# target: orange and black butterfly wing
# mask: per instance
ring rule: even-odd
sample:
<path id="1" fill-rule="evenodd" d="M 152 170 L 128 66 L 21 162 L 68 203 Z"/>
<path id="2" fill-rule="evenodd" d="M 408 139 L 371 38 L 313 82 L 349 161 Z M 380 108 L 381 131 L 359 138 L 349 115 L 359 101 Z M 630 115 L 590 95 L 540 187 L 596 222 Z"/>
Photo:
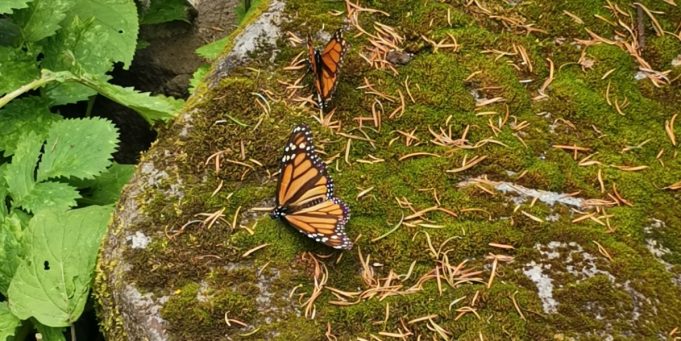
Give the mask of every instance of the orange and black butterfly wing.
<path id="1" fill-rule="evenodd" d="M 327 175 L 326 166 L 316 153 L 309 128 L 303 124 L 295 127 L 284 149 L 284 155 L 281 160 L 281 168 L 276 196 L 277 207 L 272 211 L 272 218 L 282 218 L 300 232 L 317 241 L 336 248 L 345 249 L 351 248 L 352 244 L 345 233 L 345 225 L 349 219 L 350 213 L 348 206 L 339 199 L 333 197 L 334 187 L 332 179 Z"/>
<path id="2" fill-rule="evenodd" d="M 348 221 L 350 217 L 350 212 L 349 208 L 344 202 L 337 198 L 331 198 L 314 205 L 306 207 L 284 216 L 284 219 L 302 233 L 316 241 L 337 249 L 351 249 L 353 245 L 345 231 L 345 225 Z"/>
<path id="3" fill-rule="evenodd" d="M 281 160 L 281 168 L 276 198 L 277 207 L 289 211 L 293 211 L 304 206 L 316 204 L 333 196 L 333 182 L 326 172 L 326 165 L 316 154 L 309 128 L 305 125 L 300 125 L 295 127 L 284 149 L 284 154 Z"/>
<path id="4" fill-rule="evenodd" d="M 344 55 L 347 49 L 346 43 L 342 36 L 342 30 L 337 30 L 322 51 L 314 50 L 308 37 L 308 46 L 311 69 L 314 75 L 314 83 L 317 94 L 317 101 L 319 106 L 322 107 L 329 101 L 337 86 L 340 66 Z"/>

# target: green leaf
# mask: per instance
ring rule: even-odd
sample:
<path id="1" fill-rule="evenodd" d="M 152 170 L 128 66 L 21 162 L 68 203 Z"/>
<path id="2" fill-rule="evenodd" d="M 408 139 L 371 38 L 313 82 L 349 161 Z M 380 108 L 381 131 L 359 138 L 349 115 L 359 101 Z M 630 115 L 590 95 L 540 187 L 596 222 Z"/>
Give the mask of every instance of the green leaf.
<path id="1" fill-rule="evenodd" d="M 137 9 L 134 0 L 76 0 L 77 4 L 68 14 L 67 21 L 70 21 L 77 17 L 84 21 L 92 19 L 95 24 L 93 28 L 95 35 L 105 37 L 103 40 L 92 46 L 92 48 L 102 49 L 101 53 L 108 59 L 115 62 L 121 62 L 126 70 L 129 66 L 134 56 L 139 27 Z"/>
<path id="2" fill-rule="evenodd" d="M 187 13 L 188 5 L 186 0 L 152 0 L 148 9 L 144 10 L 141 22 L 139 23 L 144 25 L 155 24 L 179 20 L 189 23 Z"/>
<path id="3" fill-rule="evenodd" d="M 81 314 L 85 305 L 93 276 L 98 247 L 107 225 L 112 207 L 91 206 L 69 211 L 45 210 L 38 212 L 31 220 L 24 236 L 26 248 L 26 256 L 17 270 L 8 290 L 9 307 L 14 314 L 21 319 L 26 319 L 32 316 L 43 324 L 53 327 L 65 327 L 76 321 Z"/>
<path id="4" fill-rule="evenodd" d="M 21 320 L 12 314 L 9 309 L 6 302 L 0 302 L 0 340 L 6 340 L 7 338 L 15 335 L 15 331 L 21 324 Z"/>
<path id="5" fill-rule="evenodd" d="M 101 205 L 114 204 L 120 196 L 121 191 L 124 185 L 128 183 L 134 172 L 134 165 L 127 165 L 114 163 L 109 169 L 93 180 L 87 181 L 78 186 L 80 188 L 87 188 L 84 198 L 79 201 L 81 204 L 96 205 Z"/>
<path id="6" fill-rule="evenodd" d="M 31 85 L 32 90 L 50 82 L 64 82 L 71 81 L 80 83 L 96 90 L 97 92 L 115 102 L 128 107 L 140 113 L 145 119 L 151 123 L 158 120 L 167 120 L 174 117 L 178 111 L 182 108 L 184 101 L 170 97 L 160 95 L 154 96 L 148 93 L 141 93 L 132 88 L 126 88 L 108 83 L 105 79 L 98 78 L 91 75 L 81 75 L 77 76 L 70 72 L 66 71 L 62 71 L 54 72 L 47 69 L 41 69 L 42 76 L 40 80 Z"/>
<path id="7" fill-rule="evenodd" d="M 215 41 L 202 46 L 198 48 L 195 52 L 200 56 L 208 60 L 213 60 L 220 56 L 229 41 L 229 35 Z"/>
<path id="8" fill-rule="evenodd" d="M 14 205 L 22 208 L 29 212 L 35 213 L 45 209 L 52 208 L 63 210 L 76 206 L 76 200 L 81 197 L 77 189 L 65 183 L 57 182 L 48 181 L 36 183 L 33 189 L 25 196 L 20 199 L 13 202 Z"/>
<path id="9" fill-rule="evenodd" d="M 66 341 L 64 334 L 64 327 L 51 327 L 44 325 L 37 321 L 34 321 L 34 325 L 42 337 L 42 341 Z"/>
<path id="10" fill-rule="evenodd" d="M 38 77 L 39 73 L 36 64 L 36 57 L 29 53 L 23 51 L 18 48 L 0 46 L 0 95 L 10 92 L 18 88 L 24 84 Z"/>
<path id="11" fill-rule="evenodd" d="M 0 110 L 0 119 L 3 123 L 0 126 L 0 134 L 3 138 L 0 141 L 0 151 L 4 151 L 4 156 L 10 156 L 14 154 L 18 143 L 24 134 L 31 132 L 35 133 L 37 136 L 44 137 L 52 123 L 62 119 L 59 115 L 51 113 L 48 106 L 50 103 L 45 98 L 33 96 L 16 99 L 14 100 Z"/>
<path id="12" fill-rule="evenodd" d="M 9 192 L 14 201 L 20 201 L 34 189 L 35 185 L 34 173 L 43 143 L 43 139 L 32 132 L 27 133 L 29 134 L 23 136 L 18 144 L 11 162 L 4 172 L 5 180 L 8 186 Z"/>
<path id="13" fill-rule="evenodd" d="M 118 142 L 117 128 L 109 121 L 101 118 L 85 118 L 64 120 L 53 123 L 49 130 L 44 154 L 38 170 L 38 181 L 59 177 L 74 177 L 84 179 L 93 178 L 105 170 L 111 163 L 111 155 L 116 149 Z"/>
<path id="14" fill-rule="evenodd" d="M 206 64 L 203 64 L 194 72 L 190 82 L 189 92 L 193 94 L 194 93 L 196 89 L 203 80 L 210 69 L 210 66 Z"/>
<path id="15" fill-rule="evenodd" d="M 43 67 L 52 70 L 65 70 L 77 74 L 88 73 L 96 75 L 103 75 L 112 69 L 114 60 L 112 56 L 107 55 L 108 35 L 98 27 L 93 19 L 82 21 L 76 16 L 67 21 L 55 36 L 48 38 L 44 48 L 45 58 L 42 62 Z M 54 100 L 54 104 L 64 104 L 78 102 L 96 94 L 94 90 L 78 83 L 54 83 L 46 86 L 46 94 Z"/>
<path id="16" fill-rule="evenodd" d="M 6 198 L 8 194 L 8 186 L 5 179 L 5 174 L 8 166 L 9 166 L 8 162 L 0 165 L 0 221 L 6 217 L 8 213 L 8 208 L 6 204 Z"/>
<path id="17" fill-rule="evenodd" d="M 22 247 L 20 241 L 22 230 L 21 221 L 19 217 L 15 215 L 11 215 L 0 220 L 0 294 L 6 296 L 9 285 L 21 260 L 22 252 Z"/>
<path id="18" fill-rule="evenodd" d="M 0 46 L 18 46 L 21 41 L 21 28 L 17 25 L 9 18 L 0 18 Z"/>
<path id="19" fill-rule="evenodd" d="M 148 121 L 152 123 L 158 120 L 167 120 L 174 117 L 178 111 L 182 108 L 184 101 L 170 97 L 159 95 L 153 96 L 149 93 L 138 92 L 133 88 L 127 88 L 105 82 L 105 81 L 83 76 L 76 80 L 91 87 L 96 90 L 102 95 L 113 101 L 130 108 L 138 112 Z"/>
<path id="20" fill-rule="evenodd" d="M 18 25 L 22 27 L 23 36 L 26 41 L 35 42 L 52 35 L 59 29 L 61 21 L 66 17 L 66 13 L 76 4 L 76 0 L 33 0 L 28 7 L 20 10 L 14 11 L 13 17 Z"/>
<path id="21" fill-rule="evenodd" d="M 11 13 L 12 13 L 13 9 L 19 9 L 28 7 L 28 3 L 33 0 L 4 0 L 0 2 L 0 14 Z M 1 336 L 0 340 L 4 340 Z"/>

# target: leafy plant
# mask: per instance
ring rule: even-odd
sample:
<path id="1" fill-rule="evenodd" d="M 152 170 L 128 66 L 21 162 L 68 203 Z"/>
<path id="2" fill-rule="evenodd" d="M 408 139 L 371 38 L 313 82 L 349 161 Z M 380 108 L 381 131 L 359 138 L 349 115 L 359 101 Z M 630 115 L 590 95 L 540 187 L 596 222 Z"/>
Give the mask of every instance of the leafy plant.
<path id="1" fill-rule="evenodd" d="M 0 208 L 0 293 L 9 302 L 1 302 L 0 315 L 5 314 L 7 322 L 34 319 L 34 323 L 49 327 L 65 327 L 73 323 L 83 311 L 92 279 L 97 251 L 117 195 L 100 195 L 101 191 L 92 185 L 98 179 L 106 179 L 106 175 L 115 172 L 127 181 L 133 169 L 112 165 L 111 157 L 118 143 L 118 132 L 110 122 L 101 118 L 63 119 L 56 118 L 43 133 L 31 131 L 23 135 L 13 148 L 11 161 L 0 166 L 0 197 L 3 203 Z M 91 195 L 91 202 L 99 204 L 78 208 L 83 184 L 95 188 Z M 18 323 L 0 323 L 0 335 L 12 335 Z M 125 182 L 113 182 L 116 188 L 107 190 L 117 193 Z M 9 197 L 10 206 L 4 204 Z"/>
<path id="2" fill-rule="evenodd" d="M 133 0 L 1 0 L 0 5 L 0 340 L 22 340 L 33 330 L 37 330 L 44 340 L 64 340 L 63 328 L 72 325 L 82 314 L 91 286 L 98 247 L 121 189 L 132 175 L 133 166 L 113 163 L 112 156 L 118 146 L 118 130 L 109 120 L 90 116 L 90 109 L 83 113 L 83 118 L 67 119 L 58 114 L 62 105 L 92 100 L 98 94 L 134 110 L 151 123 L 171 119 L 183 104 L 181 100 L 144 93 L 110 83 L 109 73 L 116 62 L 126 69 L 133 59 L 139 26 L 137 8 Z M 154 0 L 144 13 L 143 22 L 150 23 L 186 19 L 186 5 L 183 0 L 168 2 Z"/>

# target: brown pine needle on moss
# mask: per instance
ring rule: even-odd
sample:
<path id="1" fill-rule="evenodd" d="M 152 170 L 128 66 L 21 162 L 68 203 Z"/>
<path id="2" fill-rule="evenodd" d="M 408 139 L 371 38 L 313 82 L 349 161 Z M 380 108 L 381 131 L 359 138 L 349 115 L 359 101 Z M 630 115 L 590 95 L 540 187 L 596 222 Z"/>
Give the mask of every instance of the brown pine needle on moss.
<path id="1" fill-rule="evenodd" d="M 357 194 L 356 199 L 357 200 L 364 196 L 370 192 L 374 189 L 374 186 L 372 186 L 368 188 L 363 190 L 359 193 Z"/>
<path id="2" fill-rule="evenodd" d="M 414 152 L 416 153 L 412 153 L 401 156 L 398 160 L 401 161 L 411 158 L 415 157 L 426 156 L 441 157 L 440 155 L 432 153 L 426 152 Z"/>
<path id="3" fill-rule="evenodd" d="M 498 259 L 495 257 L 493 257 L 493 262 L 490 276 L 486 286 L 487 286 L 488 289 L 491 288 L 494 278 L 496 275 L 496 271 L 498 263 Z"/>
<path id="4" fill-rule="evenodd" d="M 199 213 L 195 215 L 198 217 L 206 217 L 202 222 L 202 227 L 209 229 L 214 225 L 217 220 L 219 220 L 226 221 L 222 218 L 224 218 L 224 212 L 227 208 L 222 208 L 212 213 Z"/>
<path id="5" fill-rule="evenodd" d="M 594 240 L 592 240 L 593 243 L 597 245 L 599 253 L 600 253 L 610 261 L 608 262 L 612 262 L 613 260 L 612 256 L 609 253 L 601 244 Z"/>
<path id="6" fill-rule="evenodd" d="M 265 243 L 261 245 L 260 245 L 249 250 L 242 254 L 242 258 L 245 258 L 257 251 L 262 249 L 270 245 L 269 243 Z"/>
<path id="7" fill-rule="evenodd" d="M 526 216 L 532 220 L 537 222 L 542 223 L 544 222 L 543 219 L 542 219 L 531 214 L 523 210 L 521 210 L 521 213 Z"/>
<path id="8" fill-rule="evenodd" d="M 553 145 L 553 149 L 554 148 L 573 151 L 573 159 L 577 161 L 577 156 L 578 152 L 587 152 L 591 150 L 590 148 L 586 147 L 581 147 L 574 144 L 572 146 L 566 145 Z"/>
<path id="9" fill-rule="evenodd" d="M 314 319 L 316 314 L 316 310 L 315 303 L 316 299 L 320 296 L 323 289 L 328 279 L 328 271 L 326 265 L 320 261 L 310 252 L 304 252 L 301 259 L 305 260 L 310 259 L 314 264 L 314 284 L 313 291 L 309 298 L 302 304 L 305 307 L 304 312 L 306 318 Z"/>
<path id="10" fill-rule="evenodd" d="M 584 22 L 581 18 L 574 14 L 566 10 L 563 10 L 563 13 L 573 19 L 573 21 L 579 24 L 584 24 Z"/>
<path id="11" fill-rule="evenodd" d="M 236 319 L 229 318 L 228 316 L 229 312 L 225 312 L 224 316 L 224 320 L 227 325 L 231 327 L 232 325 L 232 323 L 234 323 L 243 327 L 247 327 L 248 325 L 246 323 Z"/>
<path id="12" fill-rule="evenodd" d="M 646 165 L 636 166 L 616 165 L 610 165 L 611 167 L 624 171 L 631 172 L 635 172 L 647 169 L 650 167 Z"/>
<path id="13" fill-rule="evenodd" d="M 519 53 L 521 57 L 523 62 L 522 64 L 526 66 L 528 70 L 528 72 L 532 73 L 533 71 L 533 67 L 532 62 L 528 55 L 526 50 L 522 45 L 518 44 L 513 44 L 514 50 Z"/>
<path id="14" fill-rule="evenodd" d="M 329 322 L 327 322 L 327 329 L 325 333 L 325 337 L 327 338 L 327 341 L 336 341 L 337 339 L 337 338 L 332 332 L 331 327 L 331 323 Z"/>
<path id="15" fill-rule="evenodd" d="M 410 325 L 416 323 L 430 320 L 434 319 L 439 318 L 439 315 L 435 314 L 430 314 L 432 315 L 429 315 L 413 319 L 406 323 Z"/>
<path id="16" fill-rule="evenodd" d="M 349 165 L 351 164 L 349 158 L 350 151 L 352 140 L 353 139 L 348 139 L 347 142 L 345 150 L 344 159 L 345 163 Z"/>
<path id="17" fill-rule="evenodd" d="M 467 162 L 463 162 L 461 167 L 454 169 L 446 170 L 447 173 L 456 173 L 464 171 L 469 169 L 473 167 L 487 158 L 486 154 L 482 156 L 475 156 L 474 158 Z"/>
<path id="18" fill-rule="evenodd" d="M 681 190 L 681 181 L 679 181 L 666 187 L 663 189 L 674 190 Z"/>
<path id="19" fill-rule="evenodd" d="M 402 339 L 406 339 L 409 336 L 414 334 L 411 333 L 402 333 L 401 331 L 397 332 L 384 332 L 382 331 L 378 333 L 379 335 L 389 337 Z"/>
<path id="20" fill-rule="evenodd" d="M 674 126 L 675 120 L 678 115 L 679 114 L 674 114 L 670 120 L 665 120 L 665 130 L 673 146 L 676 146 L 676 139 L 674 130 Z"/>
<path id="21" fill-rule="evenodd" d="M 396 231 L 402 224 L 404 220 L 404 214 L 402 214 L 400 221 L 391 229 L 382 235 L 378 237 L 371 240 L 371 242 L 375 242 L 384 238 Z"/>
<path id="22" fill-rule="evenodd" d="M 224 182 L 224 180 L 220 180 L 219 184 L 218 185 L 215 190 L 211 193 L 210 197 L 214 197 L 220 190 L 223 186 Z"/>
<path id="23" fill-rule="evenodd" d="M 510 296 L 516 310 L 520 316 L 522 320 L 526 320 L 526 319 L 520 308 L 520 307 L 515 298 L 516 294 L 517 296 L 518 291 L 517 290 Z"/>
<path id="24" fill-rule="evenodd" d="M 506 249 L 506 250 L 510 249 L 514 249 L 514 246 L 506 244 L 497 243 L 493 242 L 488 243 L 489 246 L 502 249 Z"/>
<path id="25" fill-rule="evenodd" d="M 617 189 L 617 186 L 614 182 L 612 186 L 615 201 L 619 202 L 617 203 L 619 204 L 623 204 L 631 207 L 633 204 L 629 201 L 623 198 L 620 194 Z"/>
<path id="26" fill-rule="evenodd" d="M 489 99 L 484 99 L 476 100 L 476 102 L 475 106 L 477 107 L 481 107 L 493 104 L 496 103 L 503 102 L 507 101 L 504 98 L 500 97 L 497 97 Z"/>

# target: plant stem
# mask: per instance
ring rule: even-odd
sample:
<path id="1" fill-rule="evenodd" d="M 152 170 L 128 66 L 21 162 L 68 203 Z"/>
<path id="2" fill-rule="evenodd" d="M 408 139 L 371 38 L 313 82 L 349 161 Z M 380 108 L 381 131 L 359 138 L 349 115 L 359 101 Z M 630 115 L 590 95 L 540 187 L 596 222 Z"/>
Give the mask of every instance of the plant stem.
<path id="1" fill-rule="evenodd" d="M 46 77 L 44 76 L 42 77 L 22 86 L 19 88 L 7 94 L 0 99 L 0 108 L 1 108 L 15 98 L 29 91 L 34 90 L 55 79 L 49 76 Z"/>
<path id="2" fill-rule="evenodd" d="M 70 326 L 71 336 L 71 341 L 77 341 L 76 333 L 75 324 L 72 323 Z"/>
<path id="3" fill-rule="evenodd" d="M 97 96 L 96 94 L 89 98 L 86 110 L 86 117 L 90 117 L 94 106 L 95 100 Z"/>

